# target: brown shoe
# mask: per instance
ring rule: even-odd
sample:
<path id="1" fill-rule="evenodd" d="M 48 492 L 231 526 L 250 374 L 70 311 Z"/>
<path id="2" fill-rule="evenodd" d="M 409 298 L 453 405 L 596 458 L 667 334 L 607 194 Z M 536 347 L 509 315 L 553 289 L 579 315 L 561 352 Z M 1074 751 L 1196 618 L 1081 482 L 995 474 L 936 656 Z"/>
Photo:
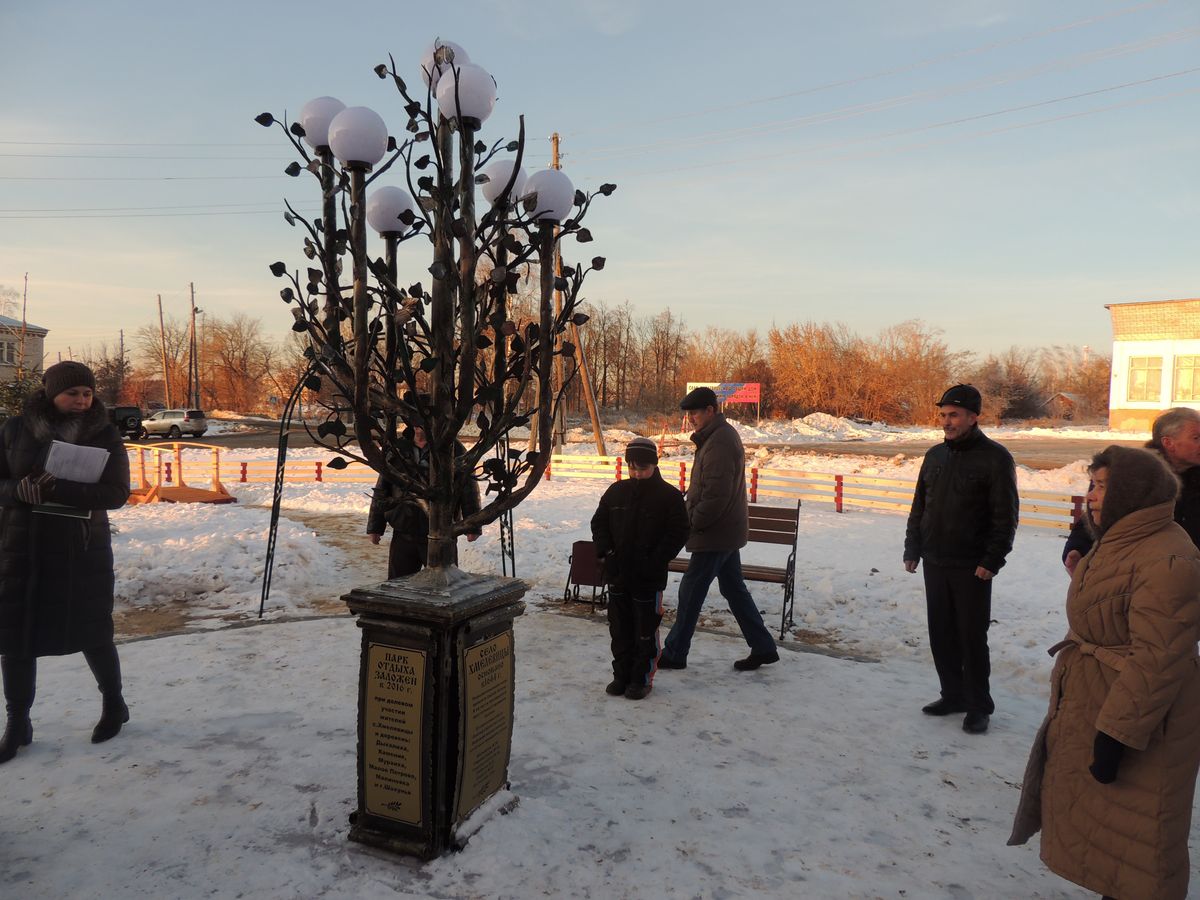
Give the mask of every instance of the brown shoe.
<path id="1" fill-rule="evenodd" d="M 652 690 L 652 685 L 630 685 L 625 690 L 624 695 L 626 699 L 635 700 L 639 700 L 644 699 Z"/>

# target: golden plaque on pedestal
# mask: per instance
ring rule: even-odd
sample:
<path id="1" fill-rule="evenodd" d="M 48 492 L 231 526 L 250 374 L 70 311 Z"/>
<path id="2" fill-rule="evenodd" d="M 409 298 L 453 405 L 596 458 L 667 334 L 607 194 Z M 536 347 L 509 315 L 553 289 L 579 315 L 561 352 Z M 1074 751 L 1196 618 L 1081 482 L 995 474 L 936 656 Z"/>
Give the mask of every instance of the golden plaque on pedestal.
<path id="1" fill-rule="evenodd" d="M 462 654 L 461 669 L 464 730 L 459 775 L 458 802 L 455 817 L 459 822 L 486 800 L 505 786 L 511 747 L 514 696 L 513 635 L 510 629 L 467 649 Z"/>
<path id="2" fill-rule="evenodd" d="M 415 826 L 422 825 L 422 725 L 426 670 L 426 653 L 418 650 L 370 642 L 367 653 L 368 668 L 363 728 L 364 780 L 365 809 L 369 814 Z"/>

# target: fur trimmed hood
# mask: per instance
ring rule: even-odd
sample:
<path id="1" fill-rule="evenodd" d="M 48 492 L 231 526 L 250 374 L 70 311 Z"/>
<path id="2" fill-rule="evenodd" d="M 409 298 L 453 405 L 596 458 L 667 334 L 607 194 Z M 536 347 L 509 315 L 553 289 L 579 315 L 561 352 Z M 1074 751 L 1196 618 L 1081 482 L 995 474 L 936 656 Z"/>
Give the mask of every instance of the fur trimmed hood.
<path id="1" fill-rule="evenodd" d="M 1087 517 L 1088 528 L 1098 539 L 1121 519 L 1137 511 L 1177 500 L 1180 490 L 1180 481 L 1161 454 L 1147 450 L 1111 445 L 1097 456 L 1109 459 L 1107 488 L 1101 512 L 1101 522 L 1097 526 Z"/>
<path id="2" fill-rule="evenodd" d="M 106 427 L 110 425 L 107 408 L 99 398 L 95 396 L 91 408 L 80 414 L 63 414 L 58 411 L 43 390 L 38 390 L 26 400 L 22 412 L 25 424 L 38 442 L 47 443 L 54 440 L 76 443 L 92 439 Z"/>

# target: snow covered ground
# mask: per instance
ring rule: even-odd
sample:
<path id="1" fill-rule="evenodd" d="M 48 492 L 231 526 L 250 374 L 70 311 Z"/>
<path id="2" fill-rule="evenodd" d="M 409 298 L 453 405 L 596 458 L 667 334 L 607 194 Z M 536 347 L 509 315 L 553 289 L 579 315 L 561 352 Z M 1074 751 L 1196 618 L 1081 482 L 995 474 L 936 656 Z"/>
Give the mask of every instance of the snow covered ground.
<path id="1" fill-rule="evenodd" d="M 714 589 L 686 671 L 659 673 L 652 696 L 639 703 L 604 696 L 609 670 L 603 618 L 562 616 L 559 602 L 571 540 L 585 537 L 602 481 L 556 481 L 542 485 L 516 513 L 517 573 L 531 583 L 528 612 L 517 621 L 517 703 L 511 775 L 516 811 L 488 821 L 463 852 L 423 865 L 383 857 L 346 840 L 346 817 L 354 805 L 358 630 L 347 616 L 294 619 L 329 609 L 336 594 L 382 577 L 387 553 L 363 537 L 367 485 L 288 484 L 273 590 L 265 624 L 246 628 L 257 608 L 269 485 L 235 485 L 238 505 L 130 507 L 115 514 L 119 612 L 131 616 L 168 604 L 187 608 L 191 633 L 125 643 L 121 649 L 133 719 L 119 738 L 97 748 L 86 740 L 100 703 L 79 656 L 41 661 L 34 743 L 1 769 L 0 860 L 6 894 L 35 897 L 743 897 L 1072 898 L 1089 896 L 1044 871 L 1033 847 L 1004 846 L 1028 745 L 1044 711 L 1050 661 L 1044 650 L 1064 633 L 1061 536 L 1025 528 L 995 586 L 991 640 L 997 713 L 988 736 L 966 736 L 956 717 L 933 721 L 918 711 L 938 690 L 926 644 L 921 576 L 905 574 L 900 561 L 904 516 L 807 504 L 801 514 L 796 619 L 810 645 L 789 639 L 780 664 L 741 674 L 730 666 L 746 649 Z M 464 569 L 499 570 L 495 527 L 460 550 Z M 1082 466 L 1038 474 L 1040 488 L 1076 489 Z M 751 585 L 769 623 L 778 626 L 779 588 Z M 828 457 L 830 465 L 890 467 L 888 459 Z M 779 548 L 751 547 L 746 560 L 778 563 Z"/>

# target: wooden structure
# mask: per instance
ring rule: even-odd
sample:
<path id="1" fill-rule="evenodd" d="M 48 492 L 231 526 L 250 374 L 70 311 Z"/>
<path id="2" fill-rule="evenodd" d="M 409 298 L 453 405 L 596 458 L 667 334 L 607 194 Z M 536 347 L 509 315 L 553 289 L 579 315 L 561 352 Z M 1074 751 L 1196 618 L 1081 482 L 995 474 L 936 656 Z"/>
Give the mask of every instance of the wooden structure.
<path id="1" fill-rule="evenodd" d="M 210 445 L 182 442 L 150 445 L 128 444 L 127 450 L 133 458 L 130 465 L 132 485 L 129 504 L 167 502 L 233 503 L 237 501 L 225 488 L 220 479 L 220 448 Z M 186 484 L 184 448 L 197 448 L 209 451 L 211 455 L 207 475 L 208 483 L 205 488 Z M 204 470 L 203 464 L 193 462 L 190 467 L 199 474 Z M 147 464 L 148 454 L 152 460 Z"/>

